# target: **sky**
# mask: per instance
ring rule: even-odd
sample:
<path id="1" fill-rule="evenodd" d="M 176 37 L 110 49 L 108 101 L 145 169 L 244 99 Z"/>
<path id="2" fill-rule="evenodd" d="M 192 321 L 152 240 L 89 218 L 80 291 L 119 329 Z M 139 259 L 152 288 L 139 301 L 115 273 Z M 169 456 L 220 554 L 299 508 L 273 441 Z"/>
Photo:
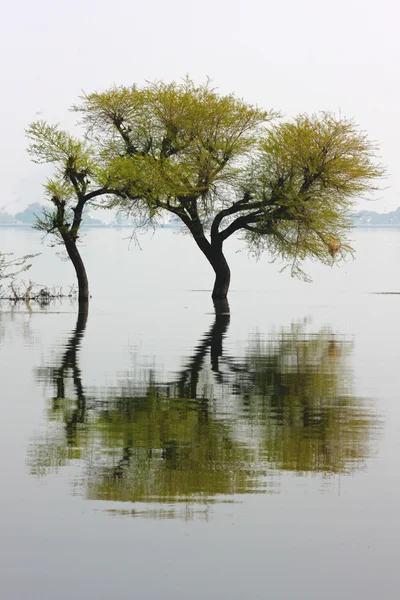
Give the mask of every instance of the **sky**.
<path id="1" fill-rule="evenodd" d="M 76 116 L 68 111 L 82 93 L 105 89 L 114 84 L 130 84 L 161 79 L 165 81 L 178 80 L 187 74 L 199 82 L 209 76 L 222 93 L 233 92 L 248 101 L 269 109 L 276 109 L 289 118 L 297 114 L 330 110 L 355 120 L 380 147 L 381 160 L 389 172 L 382 191 L 374 202 L 361 201 L 357 207 L 385 212 L 400 207 L 399 123 L 400 63 L 400 5 L 394 0 L 338 0 L 331 2 L 316 0 L 200 0 L 196 2 L 180 0 L 141 2 L 134 0 L 29 0 L 20 0 L 3 6 L 0 45 L 2 59 L 0 67 L 1 86 L 0 103 L 2 117 L 0 151 L 2 185 L 0 207 L 14 214 L 29 204 L 43 199 L 42 184 L 47 173 L 46 168 L 30 162 L 24 130 L 32 120 L 43 119 L 69 129 L 74 127 Z"/>

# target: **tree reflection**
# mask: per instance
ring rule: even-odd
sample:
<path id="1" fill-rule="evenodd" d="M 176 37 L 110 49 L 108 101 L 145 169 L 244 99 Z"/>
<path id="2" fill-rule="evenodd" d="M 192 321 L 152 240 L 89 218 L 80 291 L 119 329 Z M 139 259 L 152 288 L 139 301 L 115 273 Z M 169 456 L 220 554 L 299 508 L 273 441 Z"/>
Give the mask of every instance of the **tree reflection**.
<path id="1" fill-rule="evenodd" d="M 85 390 L 79 365 L 79 351 L 87 320 L 87 313 L 81 313 L 60 362 L 37 370 L 38 380 L 52 385 L 55 393 L 48 409 L 46 435 L 36 439 L 30 450 L 29 462 L 34 473 L 41 475 L 77 460 L 84 465 L 84 476 L 80 475 L 79 483 L 85 496 L 91 499 L 138 502 L 211 502 L 221 496 L 260 491 L 274 487 L 280 471 L 313 472 L 325 475 L 351 472 L 365 464 L 376 423 L 376 415 L 366 407 L 365 402 L 351 395 L 351 373 L 349 362 L 353 344 L 325 328 L 314 335 L 306 333 L 307 323 L 293 324 L 290 329 L 273 332 L 266 338 L 259 334 L 250 336 L 243 356 L 235 356 L 223 349 L 230 321 L 228 307 L 216 306 L 215 320 L 178 372 L 166 380 L 154 369 L 145 376 L 122 378 L 119 387 Z"/>
<path id="2" fill-rule="evenodd" d="M 55 393 L 47 411 L 48 422 L 63 424 L 62 430 L 49 430 L 50 436 L 45 443 L 38 444 L 36 456 L 35 472 L 41 473 L 49 467 L 64 466 L 68 460 L 79 458 L 85 444 L 82 435 L 86 432 L 87 414 L 87 401 L 82 381 L 82 376 L 78 359 L 80 347 L 86 328 L 88 317 L 88 302 L 80 302 L 79 305 L 76 325 L 66 343 L 64 352 L 56 363 L 49 366 L 36 369 L 36 376 L 39 381 L 52 385 Z"/>

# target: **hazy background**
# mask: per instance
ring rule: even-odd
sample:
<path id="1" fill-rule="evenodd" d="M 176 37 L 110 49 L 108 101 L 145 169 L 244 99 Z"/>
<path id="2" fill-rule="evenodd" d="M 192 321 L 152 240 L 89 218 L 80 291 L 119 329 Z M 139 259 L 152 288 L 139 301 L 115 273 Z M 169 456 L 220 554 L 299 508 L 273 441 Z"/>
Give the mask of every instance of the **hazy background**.
<path id="1" fill-rule="evenodd" d="M 286 116 L 321 110 L 341 111 L 346 117 L 352 117 L 380 144 L 382 160 L 389 170 L 389 187 L 375 203 L 360 202 L 359 208 L 369 208 L 383 213 L 400 205 L 400 179 L 397 167 L 398 158 L 399 54 L 400 44 L 398 32 L 400 9 L 394 0 L 339 0 L 327 4 L 317 0 L 269 2 L 264 0 L 204 0 L 197 2 L 179 0 L 143 2 L 128 0 L 58 0 L 37 0 L 33 3 L 23 0 L 3 7 L 0 43 L 2 58 L 0 70 L 2 90 L 0 104 L 2 117 L 0 145 L 2 172 L 2 189 L 0 208 L 16 213 L 30 203 L 42 200 L 41 183 L 46 173 L 45 168 L 31 164 L 25 150 L 24 128 L 31 120 L 42 118 L 72 128 L 76 117 L 67 111 L 83 90 L 88 92 L 115 84 L 143 83 L 147 79 L 178 79 L 187 73 L 198 81 L 210 76 L 223 93 L 234 92 L 249 101 L 280 110 Z"/>

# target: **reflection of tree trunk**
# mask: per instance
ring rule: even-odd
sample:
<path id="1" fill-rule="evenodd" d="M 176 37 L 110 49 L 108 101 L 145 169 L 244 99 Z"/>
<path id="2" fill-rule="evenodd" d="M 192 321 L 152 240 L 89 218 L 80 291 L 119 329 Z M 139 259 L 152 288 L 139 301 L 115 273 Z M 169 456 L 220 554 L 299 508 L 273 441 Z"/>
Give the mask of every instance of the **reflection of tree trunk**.
<path id="1" fill-rule="evenodd" d="M 212 370 L 217 373 L 219 372 L 219 359 L 222 355 L 223 349 L 222 345 L 223 339 L 226 335 L 230 321 L 230 314 L 229 305 L 226 298 L 223 300 L 214 300 L 215 314 L 215 321 L 212 329 L 209 334 L 211 341 L 210 345 L 211 353 L 211 360 Z"/>
<path id="2" fill-rule="evenodd" d="M 123 448 L 121 460 L 113 467 L 112 472 L 112 477 L 114 481 L 121 479 L 123 479 L 124 475 L 124 469 L 129 466 L 131 461 L 133 448 L 133 439 L 128 439 L 124 448 Z"/>
<path id="3" fill-rule="evenodd" d="M 77 424 L 85 422 L 86 408 L 86 401 L 82 382 L 81 371 L 78 365 L 78 356 L 81 344 L 87 324 L 88 314 L 88 301 L 80 301 L 76 326 L 70 338 L 67 343 L 67 347 L 62 359 L 61 365 L 54 373 L 57 384 L 57 393 L 58 399 L 65 399 L 65 380 L 68 376 L 68 372 L 72 370 L 72 377 L 77 399 L 76 406 L 66 423 L 67 438 L 70 445 L 75 445 L 76 437 Z"/>
<path id="4" fill-rule="evenodd" d="M 199 376 L 204 360 L 210 348 L 211 365 L 212 370 L 215 374 L 219 375 L 219 359 L 222 355 L 223 340 L 226 335 L 229 325 L 230 320 L 229 305 L 227 299 L 224 300 L 214 301 L 215 315 L 215 320 L 209 331 L 205 334 L 196 349 L 194 354 L 189 360 L 186 367 L 181 371 L 178 381 L 179 397 L 184 397 L 197 398 L 197 391 Z"/>

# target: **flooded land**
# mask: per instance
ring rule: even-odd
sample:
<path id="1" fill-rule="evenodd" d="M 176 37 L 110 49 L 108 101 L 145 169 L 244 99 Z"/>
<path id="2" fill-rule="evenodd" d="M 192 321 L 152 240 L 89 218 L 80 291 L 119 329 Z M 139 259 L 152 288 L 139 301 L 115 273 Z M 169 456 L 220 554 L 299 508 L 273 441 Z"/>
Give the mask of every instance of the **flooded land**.
<path id="1" fill-rule="evenodd" d="M 0 343 L 2 479 L 0 502 L 2 540 L 0 569 L 4 598 L 42 600 L 76 598 L 156 600 L 286 598 L 320 599 L 396 597 L 400 486 L 399 342 L 400 230 L 370 228 L 353 231 L 357 260 L 332 268 L 311 263 L 306 268 L 314 283 L 299 282 L 263 256 L 258 262 L 247 256 L 236 239 L 226 248 L 233 271 L 229 305 L 213 305 L 210 295 L 212 272 L 190 238 L 166 229 L 141 237 L 139 247 L 126 241 L 127 230 L 89 230 L 90 243 L 82 249 L 91 282 L 92 297 L 88 310 L 79 312 L 75 300 L 54 301 L 46 306 L 2 303 L 0 309 Z M 72 267 L 44 246 L 31 274 L 40 283 L 65 286 L 73 282 Z M 38 243 L 39 235 L 28 229 L 3 228 L 1 245 L 21 256 Z"/>

